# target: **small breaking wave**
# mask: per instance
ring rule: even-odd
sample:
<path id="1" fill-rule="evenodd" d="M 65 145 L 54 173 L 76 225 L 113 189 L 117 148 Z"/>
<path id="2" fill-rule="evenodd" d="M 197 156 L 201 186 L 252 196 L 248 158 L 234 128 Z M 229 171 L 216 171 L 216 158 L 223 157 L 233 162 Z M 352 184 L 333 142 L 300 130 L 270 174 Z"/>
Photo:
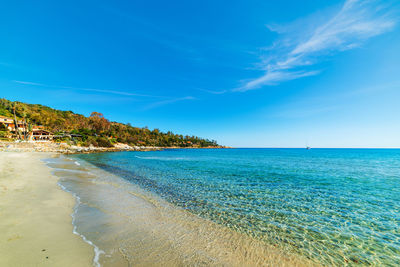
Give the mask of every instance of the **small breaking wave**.
<path id="1" fill-rule="evenodd" d="M 72 195 L 75 199 L 75 205 L 71 214 L 72 220 L 73 230 L 73 234 L 80 236 L 84 242 L 88 244 L 93 247 L 94 251 L 93 266 L 97 267 L 101 267 L 101 265 L 99 261 L 100 257 L 101 254 L 105 254 L 105 252 L 98 247 L 91 241 L 77 231 L 77 227 L 75 223 L 76 219 L 76 215 L 79 207 L 81 203 L 81 200 L 79 196 L 73 192 L 69 190 L 64 186 L 60 183 L 62 181 L 60 179 L 57 183 L 60 188 L 64 191 Z M 94 175 L 90 172 L 87 172 L 87 171 L 62 168 L 58 168 L 54 166 L 50 166 L 54 163 L 54 159 L 49 158 L 47 159 L 43 159 L 42 161 L 46 163 L 49 167 L 53 168 L 53 173 L 57 171 L 57 170 L 61 170 L 65 172 L 72 172 L 81 173 L 86 172 L 90 175 Z M 78 162 L 72 160 L 75 164 L 75 165 L 79 166 L 82 165 Z M 71 160 L 71 159 L 64 157 L 62 157 L 63 160 L 67 160 L 71 161 Z"/>
<path id="2" fill-rule="evenodd" d="M 179 157 L 156 157 L 152 156 L 146 157 L 139 156 L 135 156 L 136 158 L 148 160 L 156 160 L 171 161 L 178 160 L 176 161 L 181 160 L 192 160 L 191 158 Z"/>
<path id="3" fill-rule="evenodd" d="M 102 265 L 99 263 L 99 259 L 101 254 L 105 254 L 105 252 L 103 251 L 92 242 L 85 237 L 85 236 L 81 234 L 77 231 L 77 227 L 75 224 L 76 215 L 78 208 L 81 203 L 80 197 L 78 196 L 74 193 L 70 191 L 59 182 L 57 184 L 66 192 L 71 193 L 69 194 L 73 195 L 76 200 L 76 202 L 73 213 L 71 214 L 72 220 L 73 230 L 73 234 L 80 236 L 83 240 L 94 248 L 94 251 L 95 255 L 93 259 L 93 266 L 99 267 Z"/>

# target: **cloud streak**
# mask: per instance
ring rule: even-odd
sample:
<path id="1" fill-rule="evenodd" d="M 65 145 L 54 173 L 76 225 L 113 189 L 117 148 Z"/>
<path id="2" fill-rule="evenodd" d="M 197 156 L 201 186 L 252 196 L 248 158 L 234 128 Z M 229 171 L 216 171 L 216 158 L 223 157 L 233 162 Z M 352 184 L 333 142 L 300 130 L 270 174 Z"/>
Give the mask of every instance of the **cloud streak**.
<path id="1" fill-rule="evenodd" d="M 171 99 L 160 101 L 153 103 L 145 107 L 144 110 L 148 110 L 162 106 L 175 103 L 178 102 L 189 100 L 194 100 L 197 98 L 190 96 L 186 96 L 188 97 L 184 97 Z"/>
<path id="2" fill-rule="evenodd" d="M 77 91 L 83 91 L 96 92 L 104 94 L 111 94 L 132 97 L 144 97 L 148 99 L 152 99 L 151 101 L 156 101 L 149 104 L 142 109 L 144 110 L 148 110 L 156 108 L 162 106 L 172 104 L 179 102 L 190 100 L 195 100 L 196 98 L 191 96 L 181 97 L 175 97 L 150 95 L 133 93 L 125 92 L 121 91 L 101 89 L 89 88 L 85 88 L 65 86 L 55 86 L 41 83 L 26 81 L 14 80 L 15 83 L 30 86 L 37 86 L 49 88 L 55 88 L 63 90 L 67 89 Z M 158 101 L 153 99 L 159 99 Z M 148 102 L 148 100 L 145 101 Z"/>
<path id="3" fill-rule="evenodd" d="M 33 82 L 25 81 L 14 80 L 13 82 L 20 84 L 27 85 L 42 86 L 44 86 L 49 87 L 45 85 L 44 84 L 38 83 Z"/>
<path id="4" fill-rule="evenodd" d="M 384 33 L 392 29 L 396 23 L 395 17 L 391 15 L 390 6 L 385 6 L 374 0 L 347 0 L 339 10 L 331 17 L 319 26 L 310 29 L 301 25 L 308 30 L 299 32 L 299 29 L 290 24 L 287 28 L 280 26 L 267 26 L 270 30 L 282 35 L 281 39 L 274 43 L 274 45 L 266 50 L 271 54 L 268 58 L 264 58 L 259 65 L 260 69 L 264 70 L 265 74 L 261 77 L 246 81 L 244 85 L 233 91 L 246 91 L 256 89 L 266 85 L 275 85 L 285 81 L 316 75 L 321 71 L 314 68 L 324 57 L 333 53 L 351 49 L 358 47 L 366 40 L 373 37 Z M 306 38 L 301 39 L 296 36 L 306 36 Z"/>
<path id="5" fill-rule="evenodd" d="M 151 98 L 167 98 L 169 97 L 163 96 L 149 95 L 145 94 L 133 93 L 115 90 L 102 89 L 90 88 L 73 87 L 69 86 L 62 86 L 52 85 L 40 83 L 25 81 L 14 80 L 13 82 L 24 85 L 38 86 L 43 87 L 49 88 L 68 89 L 80 91 L 98 92 L 101 93 L 108 94 L 112 94 L 126 96 L 148 97 Z"/>

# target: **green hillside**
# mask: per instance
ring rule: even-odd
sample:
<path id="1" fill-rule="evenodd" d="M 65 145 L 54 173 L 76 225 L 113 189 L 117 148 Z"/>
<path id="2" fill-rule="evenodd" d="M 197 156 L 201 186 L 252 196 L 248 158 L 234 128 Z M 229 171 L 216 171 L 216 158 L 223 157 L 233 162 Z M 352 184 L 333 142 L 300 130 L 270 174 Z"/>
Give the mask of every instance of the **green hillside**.
<path id="1" fill-rule="evenodd" d="M 93 112 L 89 118 L 71 111 L 62 111 L 38 104 L 30 104 L 18 102 L 13 102 L 6 99 L 0 99 L 0 115 L 10 117 L 12 117 L 14 105 L 16 116 L 20 119 L 25 118 L 28 123 L 39 125 L 43 125 L 46 129 L 55 133 L 71 133 L 83 135 L 76 142 L 86 146 L 90 145 L 99 146 L 112 146 L 112 144 L 118 142 L 138 146 L 182 147 L 201 147 L 218 146 L 217 142 L 193 136 L 184 136 L 170 132 L 164 133 L 157 129 L 150 130 L 146 127 L 144 128 L 134 127 L 129 124 L 124 124 L 107 120 L 101 113 Z"/>

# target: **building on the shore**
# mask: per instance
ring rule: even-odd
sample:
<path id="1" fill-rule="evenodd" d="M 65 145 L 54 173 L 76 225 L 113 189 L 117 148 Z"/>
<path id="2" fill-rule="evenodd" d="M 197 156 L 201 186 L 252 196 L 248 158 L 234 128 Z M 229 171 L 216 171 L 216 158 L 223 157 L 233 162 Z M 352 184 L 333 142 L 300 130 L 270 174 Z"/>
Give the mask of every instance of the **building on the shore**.
<path id="1" fill-rule="evenodd" d="M 33 125 L 30 130 L 28 128 L 26 122 L 22 121 L 17 121 L 17 123 L 18 129 L 20 133 L 26 133 L 27 135 L 27 140 L 32 141 L 48 141 L 53 140 L 53 136 L 54 136 L 51 132 L 44 130 L 44 127 L 42 126 Z M 15 124 L 13 119 L 4 116 L 0 116 L 0 123 L 4 124 L 7 129 L 15 136 L 17 135 L 17 128 Z"/>
<path id="2" fill-rule="evenodd" d="M 10 123 L 13 123 L 13 119 L 3 116 L 0 116 L 0 123 L 6 124 Z"/>
<path id="3" fill-rule="evenodd" d="M 4 124 L 9 131 L 11 132 L 15 132 L 16 130 L 15 124 L 13 119 L 8 117 L 0 116 L 0 123 Z M 27 130 L 25 128 L 25 123 L 22 121 L 17 121 L 17 123 L 19 130 L 23 131 Z"/>
<path id="4" fill-rule="evenodd" d="M 28 140 L 31 141 L 49 141 L 53 140 L 54 135 L 50 132 L 42 129 L 33 129 L 29 134 Z"/>

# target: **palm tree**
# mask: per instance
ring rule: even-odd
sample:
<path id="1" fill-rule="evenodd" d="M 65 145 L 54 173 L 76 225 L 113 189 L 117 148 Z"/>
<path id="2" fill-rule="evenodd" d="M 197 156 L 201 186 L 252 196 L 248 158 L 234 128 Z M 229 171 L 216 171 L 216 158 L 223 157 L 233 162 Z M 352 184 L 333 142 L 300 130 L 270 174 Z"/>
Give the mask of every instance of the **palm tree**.
<path id="1" fill-rule="evenodd" d="M 21 134 L 18 127 L 18 124 L 15 112 L 16 107 L 16 103 L 15 101 L 13 108 L 14 121 L 15 129 L 16 133 L 17 133 L 20 140 L 22 139 Z"/>

